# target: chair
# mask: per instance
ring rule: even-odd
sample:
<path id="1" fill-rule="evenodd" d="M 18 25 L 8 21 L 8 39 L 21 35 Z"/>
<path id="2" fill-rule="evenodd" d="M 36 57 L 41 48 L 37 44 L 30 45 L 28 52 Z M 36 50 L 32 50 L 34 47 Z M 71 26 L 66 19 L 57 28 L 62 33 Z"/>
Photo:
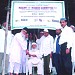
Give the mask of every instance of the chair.
<path id="1" fill-rule="evenodd" d="M 28 68 L 28 63 L 29 57 L 27 55 L 26 62 L 26 75 L 28 75 L 28 71 L 29 73 Z M 35 66 L 34 64 L 32 69 L 33 71 L 33 75 L 34 75 L 34 67 L 37 67 L 37 63 Z M 44 68 L 42 64 L 43 71 L 42 69 L 42 75 L 44 75 Z M 41 59 L 42 61 L 43 63 L 43 58 Z"/>

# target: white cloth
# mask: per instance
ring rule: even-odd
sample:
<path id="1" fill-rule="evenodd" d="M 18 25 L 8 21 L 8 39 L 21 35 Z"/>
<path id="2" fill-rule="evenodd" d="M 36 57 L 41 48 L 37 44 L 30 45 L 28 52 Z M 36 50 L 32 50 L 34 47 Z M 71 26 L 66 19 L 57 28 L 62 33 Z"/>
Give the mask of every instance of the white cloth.
<path id="1" fill-rule="evenodd" d="M 5 30 L 1 29 L 0 30 L 0 37 L 1 35 L 0 40 L 0 47 L 1 45 L 0 49 L 0 53 L 4 53 L 4 49 L 5 39 Z M 7 45 L 6 54 L 9 54 L 9 49 L 12 39 L 12 35 L 11 31 L 8 31 L 7 40 Z"/>
<path id="2" fill-rule="evenodd" d="M 67 42 L 67 48 L 68 48 L 72 47 L 72 43 L 73 35 L 73 30 L 69 27 L 67 25 L 62 29 L 61 36 L 59 42 L 60 45 L 66 42 Z"/>
<path id="3" fill-rule="evenodd" d="M 52 59 L 50 57 L 50 65 L 49 63 L 50 73 L 53 67 L 52 63 Z"/>
<path id="4" fill-rule="evenodd" d="M 27 48 L 27 39 L 26 41 L 24 35 L 20 32 L 21 33 L 17 33 L 14 37 L 11 44 L 9 56 L 9 62 L 14 62 L 21 63 L 21 50 L 26 50 Z"/>
<path id="5" fill-rule="evenodd" d="M 13 73 L 13 70 L 15 74 L 18 74 L 19 73 L 20 65 L 19 63 L 11 62 L 13 63 L 9 63 L 9 67 L 8 71 L 9 73 Z"/>
<path id="6" fill-rule="evenodd" d="M 10 47 L 12 40 L 14 36 L 11 32 L 12 31 L 8 31 L 7 40 L 7 45 L 6 54 L 9 54 L 10 50 Z"/>
<path id="7" fill-rule="evenodd" d="M 48 36 L 44 38 L 45 39 L 41 42 L 41 46 L 40 51 L 43 56 L 43 53 L 45 57 L 46 56 L 52 52 L 53 50 L 53 42 L 54 40 L 52 36 L 50 35 L 48 35 Z"/>
<path id="8" fill-rule="evenodd" d="M 42 36 L 41 38 L 36 40 L 37 45 L 39 50 L 40 50 L 41 44 L 41 43 L 45 37 L 46 36 Z"/>
<path id="9" fill-rule="evenodd" d="M 38 74 L 42 74 L 43 64 L 42 60 L 40 59 L 41 57 L 39 50 L 35 49 L 33 49 L 29 51 L 30 54 L 34 54 L 38 57 L 32 57 L 32 55 L 28 61 L 28 64 L 29 74 L 32 74 L 32 67 L 33 65 L 37 65 L 38 70 Z"/>
<path id="10" fill-rule="evenodd" d="M 21 52 L 21 61 L 20 68 L 20 72 L 18 73 L 23 73 L 21 72 L 26 73 L 26 52 L 23 50 L 21 50 L 22 54 Z"/>
<path id="11" fill-rule="evenodd" d="M 32 60 L 32 64 L 38 64 L 41 59 L 40 60 L 41 56 L 40 51 L 36 49 L 33 49 L 29 51 L 30 54 L 35 55 L 38 57 L 33 57 L 31 56 L 29 60 Z"/>
<path id="12" fill-rule="evenodd" d="M 71 54 L 72 58 L 72 62 L 75 62 L 75 32 L 72 34 L 74 34 L 73 39 L 72 47 Z"/>
<path id="13" fill-rule="evenodd" d="M 39 60 L 39 63 L 35 66 L 37 66 L 37 72 L 38 74 L 42 74 L 43 67 L 43 63 L 42 60 Z M 28 63 L 29 74 L 32 74 L 32 68 L 34 64 L 32 64 L 32 60 L 29 60 Z"/>
<path id="14" fill-rule="evenodd" d="M 2 29 L 0 29 L 0 53 L 4 53 L 4 47 L 5 35 L 5 31 Z"/>
<path id="15" fill-rule="evenodd" d="M 5 30 L 1 29 L 0 30 L 0 74 L 2 71 L 3 64 L 2 66 L 3 62 L 3 61 L 4 57 L 3 59 L 4 54 L 4 50 L 5 38 Z M 8 72 L 9 59 L 8 53 L 9 55 L 9 49 L 12 39 L 12 35 L 11 31 L 8 30 L 7 39 L 6 51 L 6 55 L 5 66 L 5 74 L 9 73 Z"/>

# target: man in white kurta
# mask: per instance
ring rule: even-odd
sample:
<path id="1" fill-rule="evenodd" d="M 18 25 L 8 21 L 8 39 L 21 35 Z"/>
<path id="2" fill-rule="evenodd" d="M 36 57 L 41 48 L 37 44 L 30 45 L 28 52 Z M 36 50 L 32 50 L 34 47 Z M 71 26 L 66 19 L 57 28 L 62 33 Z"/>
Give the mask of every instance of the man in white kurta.
<path id="1" fill-rule="evenodd" d="M 39 51 L 40 49 L 41 43 L 45 37 L 44 34 L 44 32 L 42 30 L 40 33 L 40 38 L 35 40 L 37 41 L 36 42 L 38 46 Z"/>
<path id="2" fill-rule="evenodd" d="M 25 50 L 26 52 L 27 46 L 27 40 L 25 40 L 25 36 L 27 35 L 27 28 L 23 28 L 20 33 L 15 34 L 15 35 L 12 41 L 10 49 L 9 58 L 9 70 L 8 70 L 10 74 L 11 75 L 12 75 L 13 71 L 14 71 L 15 74 L 18 75 L 20 68 L 21 60 L 21 56 L 22 52 L 21 54 L 22 51 L 20 50 Z"/>
<path id="3" fill-rule="evenodd" d="M 40 51 L 43 56 L 44 54 L 44 75 L 50 75 L 50 70 L 49 66 L 50 62 L 50 57 L 51 53 L 53 50 L 53 38 L 49 33 L 48 29 L 44 29 L 44 35 L 45 37 L 41 43 L 41 46 Z"/>
<path id="4" fill-rule="evenodd" d="M 2 26 L 2 29 L 0 29 L 0 37 L 1 35 L 0 40 L 0 73 L 2 73 L 3 64 L 2 66 L 3 63 L 4 55 L 4 50 L 5 38 L 5 31 L 6 27 L 5 29 L 6 25 L 6 22 L 4 22 Z M 9 73 L 8 72 L 8 66 L 9 62 L 8 64 L 9 59 L 9 55 L 8 57 L 9 52 L 9 48 L 12 38 L 12 34 L 9 28 L 8 27 L 9 31 L 8 29 L 7 42 L 7 46 L 6 53 L 5 66 L 5 74 Z"/>
<path id="5" fill-rule="evenodd" d="M 30 58 L 29 57 L 28 63 L 29 75 L 32 75 L 32 67 L 33 65 L 37 65 L 38 73 L 37 71 L 38 75 L 42 75 L 43 63 L 41 59 L 40 51 L 38 50 L 37 49 L 37 44 L 36 43 L 32 43 L 32 50 L 29 50 L 29 54 Z"/>

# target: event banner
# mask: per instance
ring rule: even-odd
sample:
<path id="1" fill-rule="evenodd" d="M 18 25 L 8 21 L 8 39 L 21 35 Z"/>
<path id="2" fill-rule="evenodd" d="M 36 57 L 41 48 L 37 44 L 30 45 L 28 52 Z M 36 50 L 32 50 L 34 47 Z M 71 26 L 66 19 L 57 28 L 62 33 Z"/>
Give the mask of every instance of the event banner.
<path id="1" fill-rule="evenodd" d="M 60 25 L 60 18 L 65 17 L 65 8 L 64 1 L 12 1 L 11 6 L 11 21 L 10 19 L 11 23 L 11 27 L 12 31 L 14 29 L 22 29 L 23 27 L 27 27 L 31 29 L 42 29 L 46 28 L 50 29 L 54 29 L 58 26 Z"/>

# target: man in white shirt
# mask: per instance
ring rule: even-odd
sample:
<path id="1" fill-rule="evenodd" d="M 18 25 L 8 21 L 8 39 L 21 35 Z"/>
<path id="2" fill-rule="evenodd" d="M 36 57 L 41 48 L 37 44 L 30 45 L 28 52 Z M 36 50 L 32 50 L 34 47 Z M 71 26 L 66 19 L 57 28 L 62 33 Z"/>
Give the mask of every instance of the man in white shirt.
<path id="1" fill-rule="evenodd" d="M 44 35 L 45 37 L 41 43 L 40 51 L 41 53 L 44 57 L 44 75 L 50 75 L 50 70 L 49 66 L 50 62 L 50 55 L 53 50 L 53 38 L 49 33 L 48 29 L 44 29 Z"/>
<path id="2" fill-rule="evenodd" d="M 38 75 L 42 75 L 43 63 L 41 59 L 40 51 L 37 49 L 37 45 L 34 41 L 32 44 L 32 48 L 33 49 L 29 50 L 28 56 L 29 54 L 30 59 L 29 57 L 28 63 L 29 75 L 32 75 L 32 67 L 33 65 L 37 65 L 37 68 L 38 72 L 37 70 Z"/>
<path id="3" fill-rule="evenodd" d="M 61 58 L 61 62 L 62 74 L 60 75 L 72 75 L 72 68 L 71 55 L 72 42 L 73 38 L 72 40 L 73 36 L 73 32 L 71 28 L 67 26 L 67 22 L 66 18 L 61 18 L 60 21 L 60 23 L 63 29 L 62 30 L 61 36 L 59 42 L 59 43 L 61 47 L 61 52 L 60 50 Z"/>
<path id="4" fill-rule="evenodd" d="M 15 34 L 14 38 L 13 39 L 10 47 L 9 60 L 9 67 L 8 71 L 10 74 L 11 75 L 13 74 L 13 70 L 15 74 L 18 75 L 20 68 L 22 56 L 21 57 L 22 53 L 22 50 L 27 51 L 27 40 L 24 39 L 26 39 L 27 31 L 28 29 L 26 27 L 22 29 L 20 33 Z"/>
<path id="5" fill-rule="evenodd" d="M 0 40 L 0 73 L 2 73 L 3 64 L 2 66 L 3 63 L 4 55 L 4 50 L 5 38 L 5 33 L 6 27 L 6 23 L 5 21 L 2 25 L 2 29 L 0 29 L 0 37 L 1 35 Z M 9 49 L 11 42 L 13 36 L 10 29 L 11 29 L 9 25 L 8 28 L 9 26 L 8 31 L 7 40 L 7 44 L 6 54 L 5 65 L 5 74 L 9 73 L 8 72 L 8 65 L 9 63 L 8 64 L 9 58 L 8 53 L 9 55 Z"/>

